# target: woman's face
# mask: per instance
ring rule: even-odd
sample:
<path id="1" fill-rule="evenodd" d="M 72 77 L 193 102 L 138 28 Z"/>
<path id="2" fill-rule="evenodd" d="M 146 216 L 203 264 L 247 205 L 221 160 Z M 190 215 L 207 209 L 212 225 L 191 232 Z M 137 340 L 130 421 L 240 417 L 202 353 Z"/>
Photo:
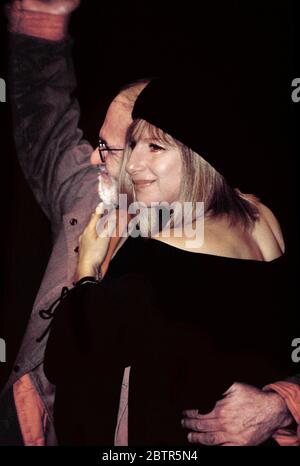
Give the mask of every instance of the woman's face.
<path id="1" fill-rule="evenodd" d="M 131 144 L 132 150 L 126 165 L 126 170 L 132 181 L 136 201 L 145 203 L 149 207 L 151 203 L 158 202 L 166 202 L 171 203 L 177 200 L 179 196 L 182 176 L 182 161 L 180 151 L 178 147 L 174 145 L 170 146 L 150 135 L 146 128 L 136 142 L 133 137 Z"/>

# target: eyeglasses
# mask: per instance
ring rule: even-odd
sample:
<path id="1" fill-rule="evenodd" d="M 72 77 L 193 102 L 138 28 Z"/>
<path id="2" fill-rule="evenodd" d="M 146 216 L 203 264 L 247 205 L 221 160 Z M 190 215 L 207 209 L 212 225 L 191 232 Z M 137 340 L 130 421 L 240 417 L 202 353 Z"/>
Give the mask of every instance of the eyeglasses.
<path id="1" fill-rule="evenodd" d="M 105 163 L 105 160 L 106 156 L 108 153 L 113 155 L 115 152 L 124 151 L 124 148 L 111 148 L 107 147 L 107 145 L 105 141 L 100 138 L 99 137 L 98 148 L 98 149 L 100 157 L 102 163 Z"/>

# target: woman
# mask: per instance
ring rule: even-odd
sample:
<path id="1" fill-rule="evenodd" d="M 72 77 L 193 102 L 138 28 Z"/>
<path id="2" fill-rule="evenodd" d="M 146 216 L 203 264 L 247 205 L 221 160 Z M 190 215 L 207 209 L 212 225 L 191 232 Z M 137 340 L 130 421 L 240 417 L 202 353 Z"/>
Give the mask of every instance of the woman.
<path id="1" fill-rule="evenodd" d="M 129 202 L 136 201 L 153 212 L 153 204 L 175 205 L 168 224 L 161 224 L 151 236 L 145 218 L 140 220 L 140 228 L 146 239 L 135 234 L 124 238 L 113 252 L 108 250 L 110 239 L 97 237 L 96 226 L 99 216 L 95 213 L 81 238 L 76 287 L 62 302 L 57 310 L 46 353 L 45 373 L 57 386 L 56 419 L 59 441 L 64 444 L 113 444 L 120 393 L 124 369 L 130 367 L 128 410 L 128 425 L 123 425 L 128 445 L 187 445 L 186 434 L 180 426 L 181 410 L 197 407 L 202 414 L 211 410 L 215 401 L 236 381 L 262 386 L 288 374 L 288 336 L 282 319 L 284 268 L 285 264 L 284 243 L 279 225 L 272 212 L 253 196 L 245 195 L 233 187 L 235 171 L 246 137 L 245 127 L 239 116 L 234 95 L 227 86 L 218 98 L 213 98 L 213 81 L 203 75 L 200 88 L 160 79 L 152 81 L 139 96 L 135 105 L 119 182 L 120 193 L 127 194 Z M 192 208 L 192 226 L 198 225 L 196 202 L 204 202 L 204 240 L 195 246 L 180 228 L 180 205 L 187 202 Z M 102 282 L 96 284 L 94 278 L 100 267 Z M 122 232 L 127 223 L 127 215 L 122 215 Z M 127 395 L 122 388 L 121 399 Z"/>

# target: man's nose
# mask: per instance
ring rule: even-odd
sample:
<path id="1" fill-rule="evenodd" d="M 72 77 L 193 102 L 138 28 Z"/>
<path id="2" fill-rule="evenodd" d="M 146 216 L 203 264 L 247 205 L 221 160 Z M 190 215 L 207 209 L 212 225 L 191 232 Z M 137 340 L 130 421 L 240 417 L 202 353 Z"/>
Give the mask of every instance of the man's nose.
<path id="1" fill-rule="evenodd" d="M 100 156 L 98 148 L 96 148 L 92 153 L 90 159 L 90 161 L 91 165 L 95 166 L 101 164 L 102 162 L 100 158 Z"/>

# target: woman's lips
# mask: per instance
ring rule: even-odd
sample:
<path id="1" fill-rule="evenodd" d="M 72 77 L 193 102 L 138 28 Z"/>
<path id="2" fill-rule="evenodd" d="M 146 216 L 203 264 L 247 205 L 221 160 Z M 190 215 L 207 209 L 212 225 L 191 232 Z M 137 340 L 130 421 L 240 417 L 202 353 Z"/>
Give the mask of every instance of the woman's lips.
<path id="1" fill-rule="evenodd" d="M 134 187 L 137 189 L 142 189 L 148 187 L 156 181 L 154 180 L 133 180 Z"/>

